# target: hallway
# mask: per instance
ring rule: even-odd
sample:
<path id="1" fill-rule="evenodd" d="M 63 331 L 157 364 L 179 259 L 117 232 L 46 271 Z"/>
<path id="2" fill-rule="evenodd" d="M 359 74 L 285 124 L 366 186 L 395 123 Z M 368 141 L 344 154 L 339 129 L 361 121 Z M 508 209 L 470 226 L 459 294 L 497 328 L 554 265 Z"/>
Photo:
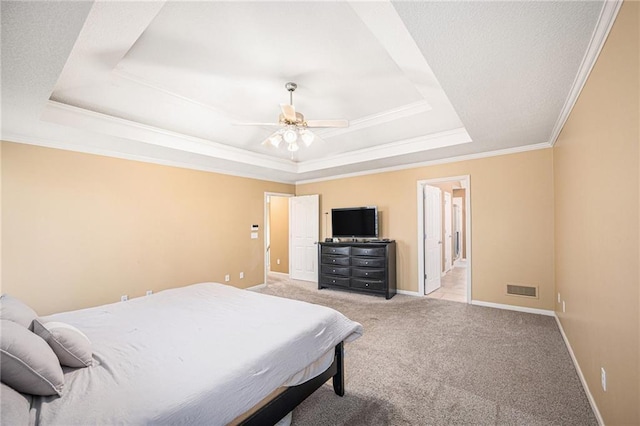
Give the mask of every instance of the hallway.
<path id="1" fill-rule="evenodd" d="M 466 266 L 455 266 L 450 271 L 441 278 L 441 287 L 437 290 L 425 296 L 431 298 L 467 303 L 466 296 L 467 292 L 466 283 L 466 278 L 467 270 Z"/>

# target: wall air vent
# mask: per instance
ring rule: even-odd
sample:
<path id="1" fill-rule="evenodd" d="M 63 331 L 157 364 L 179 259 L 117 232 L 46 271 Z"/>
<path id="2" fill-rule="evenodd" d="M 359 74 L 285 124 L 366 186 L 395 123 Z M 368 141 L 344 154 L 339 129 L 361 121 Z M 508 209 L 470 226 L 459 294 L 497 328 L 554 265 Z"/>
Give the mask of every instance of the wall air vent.
<path id="1" fill-rule="evenodd" d="M 509 295 L 527 297 L 538 298 L 537 291 L 537 287 L 519 285 L 507 284 L 507 294 Z"/>

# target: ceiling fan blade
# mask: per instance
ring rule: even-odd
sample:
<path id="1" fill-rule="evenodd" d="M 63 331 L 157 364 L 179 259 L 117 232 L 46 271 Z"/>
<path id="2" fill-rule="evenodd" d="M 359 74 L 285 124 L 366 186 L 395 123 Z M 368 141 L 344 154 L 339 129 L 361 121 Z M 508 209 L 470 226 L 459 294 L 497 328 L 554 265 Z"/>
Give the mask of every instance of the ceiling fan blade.
<path id="1" fill-rule="evenodd" d="M 308 127 L 327 127 L 340 128 L 344 128 L 349 126 L 349 120 L 338 120 L 307 120 L 306 122 Z"/>
<path id="2" fill-rule="evenodd" d="M 285 104 L 280 104 L 283 115 L 286 119 L 292 122 L 296 122 L 297 119 L 295 109 L 293 105 Z"/>

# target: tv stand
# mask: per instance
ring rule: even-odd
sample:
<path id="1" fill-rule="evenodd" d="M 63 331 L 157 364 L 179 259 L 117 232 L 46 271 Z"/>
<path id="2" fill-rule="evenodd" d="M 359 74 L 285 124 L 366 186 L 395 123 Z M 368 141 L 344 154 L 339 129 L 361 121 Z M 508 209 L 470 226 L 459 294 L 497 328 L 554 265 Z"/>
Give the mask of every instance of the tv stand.
<path id="1" fill-rule="evenodd" d="M 355 242 L 320 242 L 318 251 L 319 265 L 318 289 L 329 288 L 378 295 L 384 295 L 388 300 L 396 294 L 396 244 L 392 239 L 385 241 Z"/>

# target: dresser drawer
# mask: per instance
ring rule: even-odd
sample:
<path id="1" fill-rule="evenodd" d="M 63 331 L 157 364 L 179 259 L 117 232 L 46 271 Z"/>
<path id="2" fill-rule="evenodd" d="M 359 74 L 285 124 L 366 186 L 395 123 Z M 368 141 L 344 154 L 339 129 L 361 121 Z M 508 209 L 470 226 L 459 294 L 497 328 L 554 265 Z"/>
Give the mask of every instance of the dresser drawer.
<path id="1" fill-rule="evenodd" d="M 349 255 L 351 247 L 347 246 L 346 247 L 326 246 L 322 246 L 322 254 L 326 254 L 345 255 Z"/>
<path id="2" fill-rule="evenodd" d="M 321 274 L 320 277 L 320 285 L 337 286 L 345 287 L 349 287 L 350 278 L 346 277 L 332 276 Z"/>
<path id="3" fill-rule="evenodd" d="M 368 257 L 353 257 L 351 261 L 352 266 L 370 267 L 379 268 L 384 268 L 386 264 L 386 258 Z"/>
<path id="4" fill-rule="evenodd" d="M 366 289 L 380 291 L 385 291 L 385 286 L 384 281 L 379 280 L 359 279 L 351 279 L 351 287 L 361 289 Z"/>
<path id="5" fill-rule="evenodd" d="M 351 272 L 353 277 L 359 277 L 373 279 L 379 279 L 381 280 L 385 278 L 385 269 L 357 268 L 352 268 Z"/>
<path id="6" fill-rule="evenodd" d="M 350 258 L 347 256 L 322 255 L 321 259 L 321 263 L 324 265 L 338 265 L 349 266 L 350 262 Z"/>
<path id="7" fill-rule="evenodd" d="M 336 266 L 328 265 L 322 265 L 321 268 L 321 273 L 323 274 L 334 275 L 347 276 L 348 278 L 350 269 L 349 267 Z"/>
<path id="8" fill-rule="evenodd" d="M 372 256 L 385 257 L 385 247 L 373 247 L 369 248 L 363 247 L 353 247 L 350 253 L 354 256 Z"/>

